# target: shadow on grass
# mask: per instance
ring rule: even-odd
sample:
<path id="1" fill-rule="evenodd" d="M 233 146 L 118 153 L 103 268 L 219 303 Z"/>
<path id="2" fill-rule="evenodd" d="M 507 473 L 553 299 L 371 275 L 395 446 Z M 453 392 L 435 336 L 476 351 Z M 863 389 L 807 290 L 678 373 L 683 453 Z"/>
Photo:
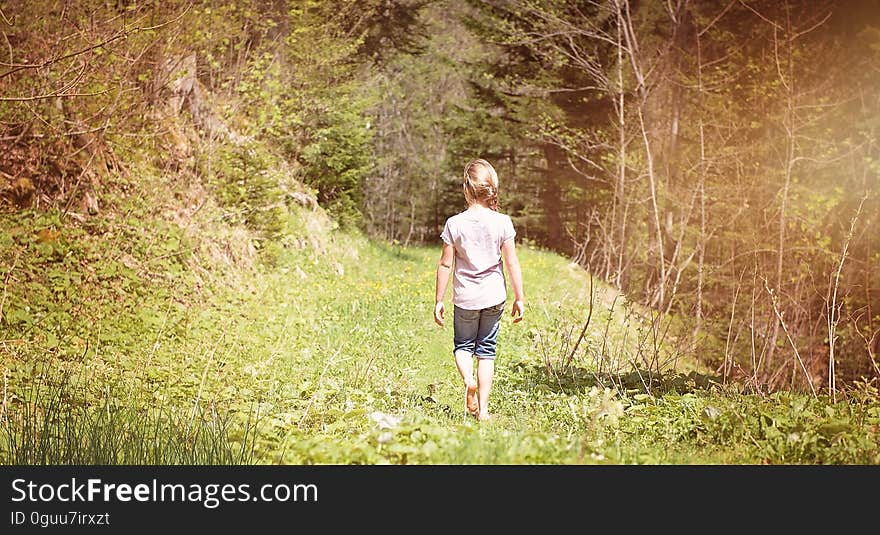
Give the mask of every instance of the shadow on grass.
<path id="1" fill-rule="evenodd" d="M 382 241 L 374 240 L 372 244 L 374 248 L 388 258 L 391 259 L 413 262 L 421 261 L 421 258 L 417 255 L 403 246 Z"/>
<path id="2" fill-rule="evenodd" d="M 699 391 L 708 391 L 714 387 L 723 388 L 722 376 L 705 374 L 692 371 L 687 373 L 675 372 L 659 372 L 638 368 L 617 372 L 599 372 L 576 366 L 570 366 L 563 368 L 553 368 L 541 365 L 520 363 L 514 366 L 514 372 L 508 379 L 513 386 L 525 389 L 531 389 L 542 385 L 551 391 L 569 393 L 588 390 L 593 387 L 612 388 L 631 394 L 646 394 L 659 397 L 669 393 L 681 394 Z"/>

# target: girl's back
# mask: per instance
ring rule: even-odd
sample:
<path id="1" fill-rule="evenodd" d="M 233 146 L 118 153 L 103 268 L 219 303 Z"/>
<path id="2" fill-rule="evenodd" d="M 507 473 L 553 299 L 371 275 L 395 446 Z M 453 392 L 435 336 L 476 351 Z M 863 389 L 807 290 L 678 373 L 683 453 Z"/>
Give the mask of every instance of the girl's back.
<path id="1" fill-rule="evenodd" d="M 454 304 L 465 309 L 475 310 L 501 304 L 506 298 L 506 284 L 502 263 L 501 247 L 504 241 L 515 238 L 515 231 L 510 217 L 475 203 L 466 210 L 449 218 L 440 237 L 455 249 L 455 262 L 453 282 Z"/>

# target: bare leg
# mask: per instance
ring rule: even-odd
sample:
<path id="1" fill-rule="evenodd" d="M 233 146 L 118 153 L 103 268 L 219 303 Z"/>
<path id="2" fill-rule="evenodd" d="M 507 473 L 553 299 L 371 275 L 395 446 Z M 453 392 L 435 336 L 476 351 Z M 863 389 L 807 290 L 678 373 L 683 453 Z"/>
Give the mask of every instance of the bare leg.
<path id="1" fill-rule="evenodd" d="M 473 358 L 472 354 L 463 352 L 455 354 L 456 365 L 466 387 L 465 392 L 465 417 L 469 413 L 477 417 L 479 409 L 477 393 L 477 384 L 474 378 L 473 369 Z"/>
<path id="2" fill-rule="evenodd" d="M 473 364 L 473 356 L 463 352 L 455 354 L 455 362 L 458 370 L 465 384 L 466 385 L 470 386 L 474 384 Z"/>
<path id="3" fill-rule="evenodd" d="M 477 368 L 479 397 L 480 417 L 481 420 L 488 417 L 488 402 L 493 380 L 494 372 L 494 359 L 478 359 L 478 370 Z"/>

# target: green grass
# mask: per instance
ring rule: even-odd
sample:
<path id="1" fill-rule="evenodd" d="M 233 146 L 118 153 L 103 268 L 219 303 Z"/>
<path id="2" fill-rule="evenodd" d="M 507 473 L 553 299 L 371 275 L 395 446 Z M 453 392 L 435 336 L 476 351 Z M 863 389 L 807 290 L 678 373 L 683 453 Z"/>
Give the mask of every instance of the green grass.
<path id="1" fill-rule="evenodd" d="M 271 265 L 207 264 L 192 237 L 154 215 L 140 214 L 147 231 L 124 233 L 128 220 L 110 217 L 90 223 L 94 228 L 66 227 L 50 215 L 25 213 L 4 221 L 4 228 L 13 229 L 1 243 L 5 302 L 0 344 L 4 382 L 0 459 L 7 464 L 121 463 L 132 464 L 310 464 L 558 464 L 879 463 L 877 389 L 867 382 L 837 403 L 796 393 L 760 395 L 720 381 L 679 348 L 680 343 L 647 313 L 560 256 L 533 248 L 519 247 L 527 299 L 526 318 L 516 325 L 505 314 L 499 337 L 496 379 L 489 406 L 496 419 L 484 424 L 463 417 L 462 386 L 451 357 L 452 325 L 441 328 L 431 320 L 438 247 L 404 247 L 371 241 L 359 235 L 326 230 L 319 246 L 291 246 L 274 250 Z M 60 228 L 63 239 L 40 241 L 39 230 Z M 577 343 L 587 316 L 590 320 L 581 343 Z"/>

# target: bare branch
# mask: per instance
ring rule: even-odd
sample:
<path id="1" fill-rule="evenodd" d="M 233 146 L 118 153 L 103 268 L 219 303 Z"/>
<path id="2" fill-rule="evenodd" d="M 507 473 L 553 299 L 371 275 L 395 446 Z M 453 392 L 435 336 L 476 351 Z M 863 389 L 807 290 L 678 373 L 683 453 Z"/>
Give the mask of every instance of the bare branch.
<path id="1" fill-rule="evenodd" d="M 838 294 L 840 283 L 840 278 L 847 255 L 850 243 L 853 237 L 857 221 L 861 214 L 864 203 L 868 195 L 864 195 L 860 202 L 855 215 L 851 221 L 850 228 L 843 246 L 839 263 L 835 274 L 833 283 L 829 289 L 831 295 L 830 300 L 827 304 L 827 315 L 829 354 L 829 370 L 828 374 L 829 388 L 832 392 L 836 397 L 835 361 L 835 344 L 837 336 L 836 331 L 836 327 L 839 322 L 840 314 L 840 305 L 838 305 Z"/>
<path id="2" fill-rule="evenodd" d="M 589 277 L 590 284 L 589 289 L 590 297 L 588 314 L 579 337 L 574 346 L 565 363 L 566 367 L 570 364 L 579 347 L 579 346 L 585 335 L 588 327 L 590 323 L 593 311 L 594 304 L 593 277 L 592 272 Z"/>
<path id="3" fill-rule="evenodd" d="M 772 25 L 773 27 L 781 30 L 783 28 L 775 22 L 769 19 L 746 3 L 741 0 L 738 0 L 741 5 L 742 5 L 750 11 L 766 22 Z"/>
<path id="4" fill-rule="evenodd" d="M 107 39 L 97 44 L 85 48 L 78 51 L 52 58 L 41 63 L 31 64 L 18 64 L 6 72 L 0 75 L 0 79 L 20 71 L 28 69 L 39 69 L 44 68 L 52 64 L 81 55 L 104 46 L 110 43 L 120 39 L 139 29 L 137 28 L 130 31 L 121 31 Z"/>
<path id="5" fill-rule="evenodd" d="M 766 279 L 762 278 L 765 288 L 770 296 L 773 309 L 776 316 L 795 354 L 797 360 L 800 365 L 806 380 L 815 399 L 818 399 L 818 397 L 809 374 L 807 371 L 802 359 L 783 318 L 783 314 L 779 310 L 777 306 L 777 298 L 772 289 L 768 287 Z"/>
<path id="6" fill-rule="evenodd" d="M 807 34 L 825 23 L 832 15 L 832 11 L 829 11 L 822 19 L 812 26 L 802 31 L 793 33 L 791 37 L 792 41 L 803 35 Z"/>
<path id="7" fill-rule="evenodd" d="M 708 25 L 698 32 L 697 36 L 700 37 L 707 31 L 713 27 L 729 10 L 738 0 L 732 0 Z"/>
<path id="8" fill-rule="evenodd" d="M 17 64 L 11 69 L 0 75 L 0 79 L 20 71 L 28 69 L 39 69 L 64 60 L 79 56 L 96 49 L 101 48 L 113 42 L 140 31 L 146 31 L 158 29 L 173 23 L 179 20 L 188 12 L 192 5 L 190 2 L 185 8 L 177 17 L 157 25 L 146 27 L 137 27 L 121 30 L 105 40 L 77 51 L 51 58 L 41 63 Z"/>
<path id="9" fill-rule="evenodd" d="M 96 96 L 107 93 L 111 90 L 109 88 L 98 92 L 88 93 L 55 93 L 25 97 L 0 97 L 0 101 L 7 102 L 20 102 L 40 100 L 52 98 L 61 98 L 84 97 Z"/>

